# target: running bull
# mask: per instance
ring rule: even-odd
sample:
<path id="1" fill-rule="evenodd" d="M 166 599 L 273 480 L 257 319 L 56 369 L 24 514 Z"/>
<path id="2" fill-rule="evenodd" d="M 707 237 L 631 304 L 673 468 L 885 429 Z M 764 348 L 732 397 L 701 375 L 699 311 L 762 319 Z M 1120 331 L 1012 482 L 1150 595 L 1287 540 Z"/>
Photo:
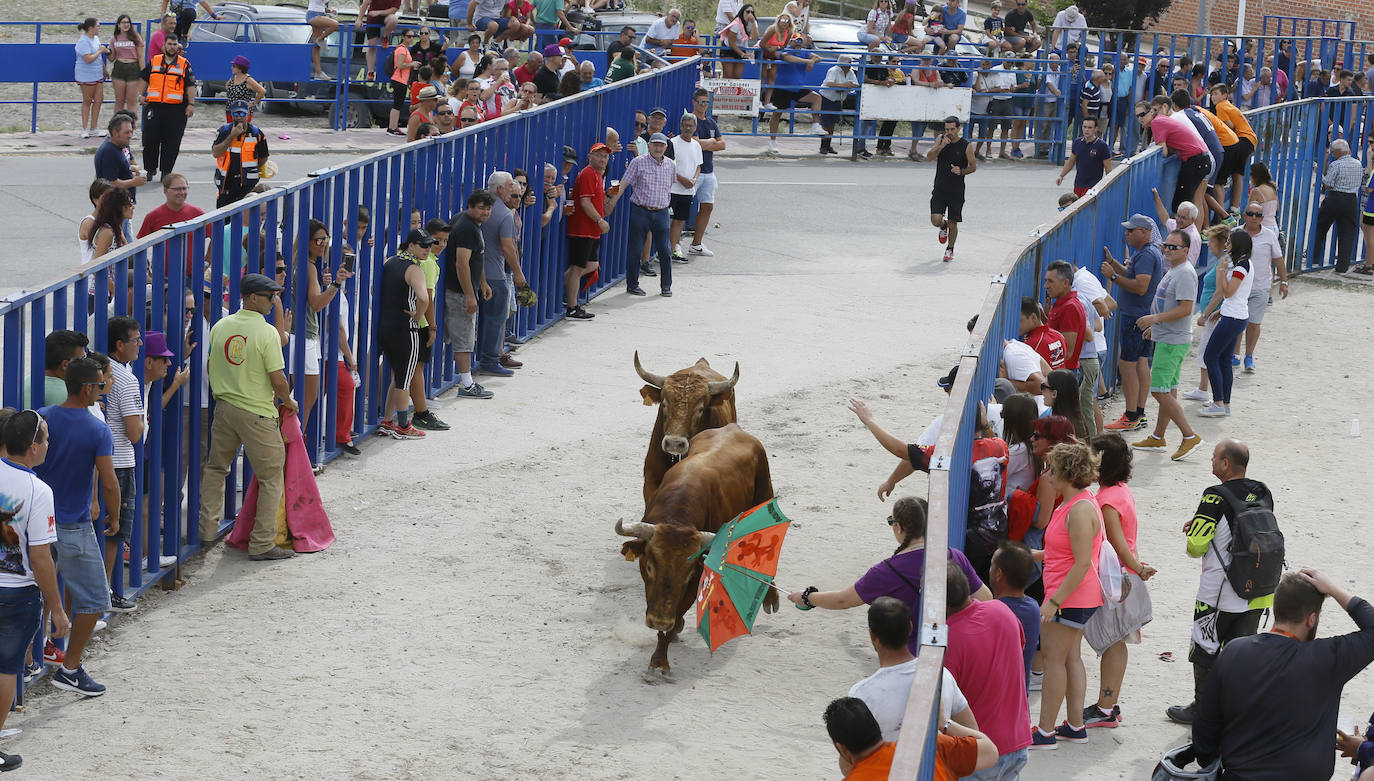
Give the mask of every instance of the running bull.
<path id="1" fill-rule="evenodd" d="M 658 631 L 658 642 L 648 668 L 667 678 L 670 672 L 667 654 L 668 644 L 684 628 L 684 616 L 695 601 L 702 570 L 701 557 L 694 555 L 712 543 L 714 533 L 741 513 L 774 497 L 766 451 L 758 440 L 732 423 L 702 432 L 692 438 L 686 457 L 669 469 L 640 522 L 627 525 L 618 520 L 614 528 L 619 535 L 635 538 L 624 543 L 620 552 L 630 561 L 638 560 L 646 597 L 645 625 Z M 764 603 L 765 612 L 776 612 L 779 602 L 775 591 L 770 589 Z"/>
<path id="2" fill-rule="evenodd" d="M 735 365 L 733 376 L 728 379 L 713 370 L 705 358 L 701 358 L 692 366 L 667 376 L 652 373 L 642 368 L 636 351 L 633 364 L 640 377 L 647 383 L 640 391 L 646 406 L 660 405 L 645 460 L 643 493 L 647 510 L 665 474 L 673 464 L 688 453 L 690 440 L 698 433 L 736 422 L 734 387 L 739 379 L 739 364 Z"/>

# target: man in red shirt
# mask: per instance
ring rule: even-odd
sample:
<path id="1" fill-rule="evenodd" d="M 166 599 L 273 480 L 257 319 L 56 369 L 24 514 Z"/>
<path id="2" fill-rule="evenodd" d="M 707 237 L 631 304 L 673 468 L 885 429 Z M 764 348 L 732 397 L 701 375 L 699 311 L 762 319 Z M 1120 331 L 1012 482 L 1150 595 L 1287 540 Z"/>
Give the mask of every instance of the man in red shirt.
<path id="1" fill-rule="evenodd" d="M 538 74 L 543 64 L 543 59 L 542 55 L 539 51 L 535 50 L 529 52 L 524 63 L 511 71 L 517 82 L 522 85 L 532 80 L 534 76 Z"/>
<path id="2" fill-rule="evenodd" d="M 1028 729 L 1029 717 L 1023 652 L 1025 640 L 1020 621 L 1006 604 L 998 600 L 976 601 L 971 598 L 968 578 L 958 566 L 949 567 L 946 593 L 949 639 L 944 664 L 966 697 L 981 730 L 991 738 L 998 751 L 996 778 L 1015 778 L 1026 764 L 1031 741 Z"/>
<path id="3" fill-rule="evenodd" d="M 176 173 L 169 173 L 162 178 L 165 203 L 149 212 L 145 217 L 137 234 L 138 239 L 147 236 L 170 225 L 188 221 L 203 215 L 203 210 L 187 203 L 189 184 L 184 175 Z M 185 252 L 187 274 L 192 273 L 192 241 L 188 234 Z M 206 233 L 208 240 L 210 233 L 208 227 Z"/>
<path id="4" fill-rule="evenodd" d="M 1046 325 L 1043 311 L 1038 301 L 1026 295 L 1022 300 L 1020 324 L 1020 336 L 1023 341 L 1034 349 L 1044 360 L 1051 370 L 1064 368 L 1066 357 L 1064 335 Z"/>
<path id="5" fill-rule="evenodd" d="M 609 230 L 609 224 L 605 218 L 613 209 L 619 197 L 618 187 L 611 195 L 610 203 L 606 203 L 604 177 L 611 149 L 604 143 L 595 143 L 588 152 L 588 165 L 576 176 L 572 196 L 573 211 L 567 221 L 568 249 L 568 266 L 564 275 L 565 301 L 565 317 L 574 320 L 588 320 L 596 316 L 588 312 L 577 302 L 581 279 L 599 268 L 598 250 L 601 236 Z"/>
<path id="6" fill-rule="evenodd" d="M 1044 286 L 1047 297 L 1056 301 L 1049 314 L 1049 327 L 1058 331 L 1064 336 L 1065 358 L 1063 368 L 1077 372 L 1080 366 L 1080 355 L 1085 338 L 1091 338 L 1087 330 L 1086 312 L 1072 288 L 1074 268 L 1068 261 L 1056 260 L 1049 265 L 1045 273 Z"/>

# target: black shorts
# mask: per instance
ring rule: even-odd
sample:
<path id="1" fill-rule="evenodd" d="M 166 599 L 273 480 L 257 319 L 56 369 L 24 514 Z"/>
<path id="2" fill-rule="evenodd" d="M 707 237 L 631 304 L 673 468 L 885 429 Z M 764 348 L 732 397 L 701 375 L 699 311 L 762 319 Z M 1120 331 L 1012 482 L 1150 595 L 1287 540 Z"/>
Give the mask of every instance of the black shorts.
<path id="1" fill-rule="evenodd" d="M 794 90 L 779 88 L 774 88 L 772 101 L 775 107 L 779 110 L 785 110 L 789 108 L 803 100 L 813 93 L 811 89 L 804 89 Z"/>
<path id="2" fill-rule="evenodd" d="M 375 40 L 381 38 L 384 26 L 383 22 L 368 22 L 365 26 L 365 40 Z"/>
<path id="3" fill-rule="evenodd" d="M 1368 226 L 1374 226 L 1374 215 L 1367 212 L 1363 212 L 1362 215 L 1361 224 Z"/>
<path id="4" fill-rule="evenodd" d="M 685 222 L 689 219 L 691 207 L 694 197 L 692 194 L 682 194 L 672 193 L 670 196 L 670 219 L 676 221 Z"/>
<path id="5" fill-rule="evenodd" d="M 719 49 L 719 58 L 723 60 L 729 60 L 741 62 L 747 61 L 747 57 L 741 56 L 728 46 L 721 46 Z"/>
<path id="6" fill-rule="evenodd" d="M 393 387 L 402 390 L 408 389 L 419 361 L 420 345 L 420 332 L 415 330 L 401 329 L 381 325 L 378 336 L 378 346 L 385 360 L 391 367 L 393 374 Z"/>
<path id="7" fill-rule="evenodd" d="M 430 334 L 434 334 L 435 328 L 432 324 L 421 328 L 418 332 L 418 345 L 417 362 L 420 364 L 427 364 L 431 358 L 432 349 L 424 347 Z"/>
<path id="8" fill-rule="evenodd" d="M 393 109 L 404 113 L 408 103 L 409 91 L 409 85 L 404 85 L 388 80 L 393 93 L 392 97 Z"/>
<path id="9" fill-rule="evenodd" d="M 181 8 L 177 12 L 177 20 L 174 32 L 178 37 L 183 39 L 188 35 L 192 25 L 197 17 L 196 7 L 194 5 Z"/>
<path id="10" fill-rule="evenodd" d="M 568 265 L 583 268 L 599 262 L 598 253 L 600 238 L 568 236 Z"/>
<path id="11" fill-rule="evenodd" d="M 945 215 L 948 221 L 957 223 L 962 222 L 962 208 L 965 198 L 965 194 L 962 190 L 956 191 L 946 188 L 937 187 L 932 191 L 930 213 L 934 215 Z"/>
<path id="12" fill-rule="evenodd" d="M 1223 156 L 1216 179 L 1217 185 L 1224 185 L 1232 175 L 1244 175 L 1247 169 L 1248 161 L 1254 150 L 1253 146 L 1248 139 L 1240 138 L 1238 143 L 1225 147 Z"/>

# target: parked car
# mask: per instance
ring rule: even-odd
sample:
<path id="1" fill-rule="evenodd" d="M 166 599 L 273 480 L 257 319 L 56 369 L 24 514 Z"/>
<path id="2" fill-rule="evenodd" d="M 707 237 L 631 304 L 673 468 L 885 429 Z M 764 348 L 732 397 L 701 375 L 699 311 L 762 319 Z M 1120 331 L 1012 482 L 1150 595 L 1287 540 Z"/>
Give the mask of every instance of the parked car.
<path id="1" fill-rule="evenodd" d="M 309 41 L 310 29 L 305 23 L 305 7 L 285 5 L 281 6 L 228 2 L 213 6 L 218 20 L 204 17 L 196 24 L 195 41 L 204 41 L 301 44 Z M 334 104 L 343 51 L 341 33 L 335 32 L 328 37 L 321 53 L 321 68 L 330 81 L 308 80 L 309 63 L 303 65 L 302 81 L 262 81 L 267 92 L 264 110 L 270 112 L 288 109 L 311 111 L 328 111 Z M 357 41 L 353 50 L 351 62 L 354 80 L 349 83 L 348 127 L 367 127 L 374 123 L 385 124 L 390 105 L 390 83 L 368 83 L 360 80 L 365 68 L 361 41 Z M 223 81 L 202 80 L 198 83 L 201 97 L 212 98 L 224 90 Z"/>

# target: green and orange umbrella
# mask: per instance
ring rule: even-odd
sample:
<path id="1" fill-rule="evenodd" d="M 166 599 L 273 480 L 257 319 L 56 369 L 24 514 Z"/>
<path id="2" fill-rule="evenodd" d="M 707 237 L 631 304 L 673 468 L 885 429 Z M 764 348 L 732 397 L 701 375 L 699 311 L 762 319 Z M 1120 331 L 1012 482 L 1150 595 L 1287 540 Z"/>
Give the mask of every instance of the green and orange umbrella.
<path id="1" fill-rule="evenodd" d="M 704 567 L 696 601 L 698 630 L 712 652 L 729 640 L 750 632 L 768 589 L 777 587 L 773 585 L 783 541 L 791 523 L 780 511 L 775 499 L 770 500 L 744 512 L 717 532 L 703 562 Z"/>

